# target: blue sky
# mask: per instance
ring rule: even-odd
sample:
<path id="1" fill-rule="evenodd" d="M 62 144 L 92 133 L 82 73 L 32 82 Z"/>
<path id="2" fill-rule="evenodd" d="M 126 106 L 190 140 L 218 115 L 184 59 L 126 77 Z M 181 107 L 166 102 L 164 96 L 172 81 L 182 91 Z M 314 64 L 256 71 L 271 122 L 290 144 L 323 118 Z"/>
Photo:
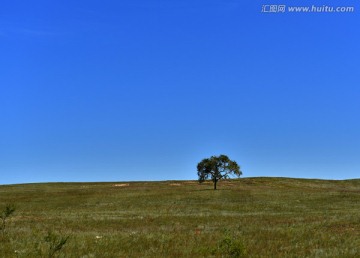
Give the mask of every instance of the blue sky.
<path id="1" fill-rule="evenodd" d="M 196 179 L 196 165 L 201 159 L 212 155 L 225 154 L 240 163 L 245 177 L 262 176 L 277 176 L 333 179 L 358 178 L 360 170 L 360 100 L 360 25 L 358 1 L 288 1 L 284 2 L 219 0 L 201 1 L 180 0 L 72 1 L 6 1 L 0 5 L 0 184 L 59 181 L 107 181 Z M 263 4 L 311 5 L 340 5 L 355 6 L 355 13 L 260 13 Z"/>

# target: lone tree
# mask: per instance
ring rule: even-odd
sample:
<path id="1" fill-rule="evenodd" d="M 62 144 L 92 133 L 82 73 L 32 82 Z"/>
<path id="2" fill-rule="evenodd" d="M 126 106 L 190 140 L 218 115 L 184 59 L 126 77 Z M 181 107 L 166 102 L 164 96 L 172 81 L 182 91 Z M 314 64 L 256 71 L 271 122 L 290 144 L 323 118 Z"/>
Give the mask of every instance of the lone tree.
<path id="1" fill-rule="evenodd" d="M 217 188 L 217 182 L 222 179 L 230 178 L 230 175 L 233 175 L 239 177 L 242 175 L 242 170 L 241 172 L 239 165 L 235 161 L 231 161 L 226 155 L 222 155 L 218 156 L 211 156 L 210 158 L 206 158 L 199 162 L 197 166 L 198 175 L 200 184 L 206 180 L 211 179 L 214 184 L 214 190 L 218 189 Z"/>

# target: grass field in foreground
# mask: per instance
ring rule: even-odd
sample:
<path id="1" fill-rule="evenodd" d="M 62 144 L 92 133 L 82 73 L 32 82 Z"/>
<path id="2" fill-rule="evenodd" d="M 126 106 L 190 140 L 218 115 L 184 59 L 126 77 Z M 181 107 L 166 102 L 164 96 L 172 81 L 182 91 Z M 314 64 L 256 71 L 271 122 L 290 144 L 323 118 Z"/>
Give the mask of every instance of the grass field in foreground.
<path id="1" fill-rule="evenodd" d="M 246 178 L 220 182 L 216 191 L 212 190 L 212 183 L 205 183 L 200 185 L 195 181 L 136 182 L 122 183 L 63 183 L 8 185 L 0 186 L 0 212 L 7 203 L 16 205 L 16 211 L 7 223 L 6 232 L 0 232 L 0 257 L 49 257 L 50 242 L 44 240 L 49 231 L 60 237 L 70 236 L 67 242 L 60 251 L 56 252 L 56 257 L 235 257 L 242 255 L 248 257 L 360 257 L 360 180 L 350 180 L 338 181 L 280 178 Z"/>

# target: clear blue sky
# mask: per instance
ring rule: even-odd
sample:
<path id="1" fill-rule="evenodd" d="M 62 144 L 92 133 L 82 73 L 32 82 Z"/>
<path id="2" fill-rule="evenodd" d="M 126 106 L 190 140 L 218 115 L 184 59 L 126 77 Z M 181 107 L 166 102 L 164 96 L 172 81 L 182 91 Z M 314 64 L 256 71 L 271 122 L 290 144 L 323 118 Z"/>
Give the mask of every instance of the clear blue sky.
<path id="1" fill-rule="evenodd" d="M 360 6 L 359 1 L 273 1 L 195 0 L 55 1 L 14 1 L 2 1 L 0 10 L 0 184 L 58 181 L 106 181 L 196 179 L 196 165 L 201 159 L 212 155 L 225 154 L 239 163 L 246 177 L 259 176 L 277 176 L 338 179 L 359 177 L 360 171 Z M 261 13 L 262 4 L 312 5 L 317 4 L 355 6 L 355 13 Z"/>

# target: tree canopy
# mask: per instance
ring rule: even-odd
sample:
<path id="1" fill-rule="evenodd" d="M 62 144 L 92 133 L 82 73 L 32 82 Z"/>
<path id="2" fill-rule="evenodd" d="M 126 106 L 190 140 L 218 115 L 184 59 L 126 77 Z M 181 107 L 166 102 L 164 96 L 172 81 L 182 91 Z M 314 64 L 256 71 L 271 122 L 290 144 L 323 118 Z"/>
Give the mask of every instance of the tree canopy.
<path id="1" fill-rule="evenodd" d="M 226 179 L 233 175 L 239 177 L 242 175 L 242 171 L 240 170 L 240 166 L 234 161 L 230 160 L 226 155 L 222 155 L 218 156 L 211 156 L 210 158 L 206 158 L 199 162 L 197 166 L 198 179 L 200 183 L 204 182 L 206 180 L 211 179 L 214 184 L 214 190 L 218 189 L 217 188 L 217 182 L 222 179 Z"/>

